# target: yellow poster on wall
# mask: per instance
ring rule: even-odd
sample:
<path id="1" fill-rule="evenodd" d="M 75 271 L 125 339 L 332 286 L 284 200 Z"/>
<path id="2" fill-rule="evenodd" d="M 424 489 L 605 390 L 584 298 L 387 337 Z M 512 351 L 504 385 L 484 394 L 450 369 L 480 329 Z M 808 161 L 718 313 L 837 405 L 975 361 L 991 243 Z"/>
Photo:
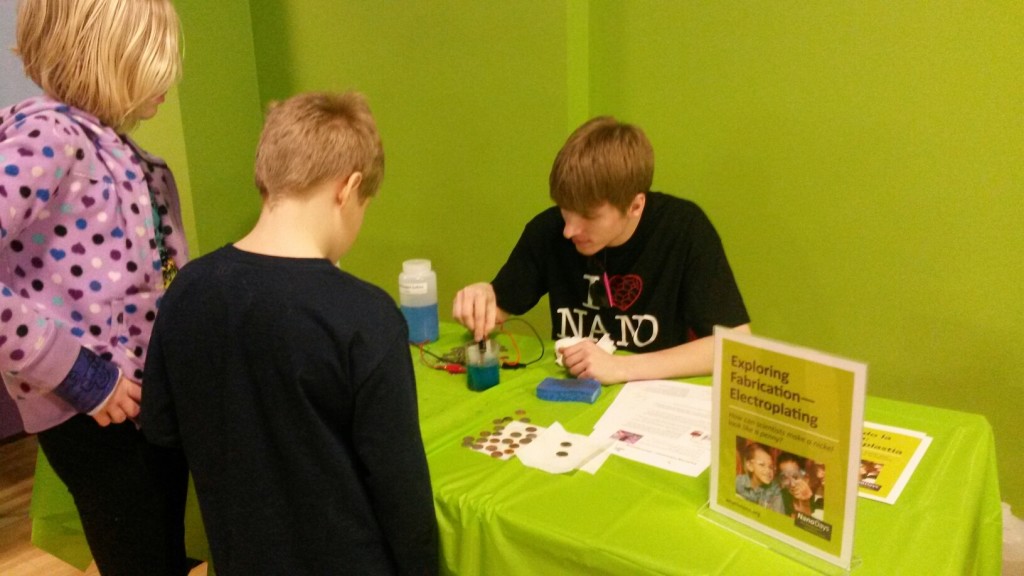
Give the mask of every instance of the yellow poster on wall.
<path id="1" fill-rule="evenodd" d="M 804 348 L 718 327 L 715 332 L 715 355 L 712 425 L 713 435 L 710 509 L 798 552 L 796 558 L 806 554 L 846 570 L 850 570 L 858 483 L 867 365 Z"/>

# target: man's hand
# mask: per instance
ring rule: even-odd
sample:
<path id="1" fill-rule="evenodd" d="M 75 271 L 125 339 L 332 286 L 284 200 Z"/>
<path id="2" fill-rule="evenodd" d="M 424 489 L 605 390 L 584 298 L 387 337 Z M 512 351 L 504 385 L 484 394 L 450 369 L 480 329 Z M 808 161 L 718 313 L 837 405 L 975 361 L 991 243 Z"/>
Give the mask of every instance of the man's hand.
<path id="1" fill-rule="evenodd" d="M 497 307 L 495 291 L 490 283 L 480 282 L 465 287 L 457 293 L 453 303 L 453 316 L 455 320 L 473 332 L 474 340 L 478 342 L 486 338 L 499 322 L 504 322 L 508 315 Z"/>
<path id="2" fill-rule="evenodd" d="M 577 378 L 587 378 L 596 380 L 604 384 L 614 384 L 624 382 L 625 378 L 620 366 L 624 358 L 615 356 L 603 350 L 593 341 L 587 339 L 568 347 L 559 349 L 556 353 L 561 353 L 564 366 Z"/>
<path id="3" fill-rule="evenodd" d="M 102 428 L 112 423 L 116 424 L 137 417 L 139 413 L 142 394 L 141 385 L 121 375 L 114 390 L 110 396 L 97 412 L 91 415 Z"/>

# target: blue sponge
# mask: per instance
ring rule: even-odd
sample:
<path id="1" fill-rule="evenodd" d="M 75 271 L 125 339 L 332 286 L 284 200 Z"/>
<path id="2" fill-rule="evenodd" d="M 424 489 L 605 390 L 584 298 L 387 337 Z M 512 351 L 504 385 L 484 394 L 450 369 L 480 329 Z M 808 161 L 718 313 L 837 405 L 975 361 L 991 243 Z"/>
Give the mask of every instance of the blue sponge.
<path id="1" fill-rule="evenodd" d="M 536 391 L 538 398 L 550 401 L 577 402 L 594 403 L 601 393 L 601 385 L 597 380 L 589 379 L 559 379 L 547 377 L 538 385 Z"/>

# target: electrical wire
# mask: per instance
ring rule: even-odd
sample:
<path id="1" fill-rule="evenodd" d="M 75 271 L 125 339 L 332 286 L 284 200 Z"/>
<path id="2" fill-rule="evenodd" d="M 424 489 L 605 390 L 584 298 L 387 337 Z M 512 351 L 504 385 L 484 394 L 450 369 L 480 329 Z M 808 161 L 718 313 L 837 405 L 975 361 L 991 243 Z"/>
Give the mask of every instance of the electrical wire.
<path id="1" fill-rule="evenodd" d="M 417 347 L 420 353 L 420 360 L 422 364 L 432 369 L 445 371 L 451 374 L 461 374 L 466 372 L 466 367 L 461 364 L 447 361 L 442 357 L 425 348 L 425 343 L 418 343 Z M 438 360 L 435 362 L 427 362 L 426 354 Z"/>
<path id="2" fill-rule="evenodd" d="M 513 317 L 507 319 L 499 328 L 499 332 L 507 337 L 515 351 L 515 360 L 503 357 L 500 368 L 509 370 L 522 369 L 538 362 L 544 358 L 546 351 L 543 339 L 534 326 L 524 319 L 519 317 Z M 451 374 L 461 374 L 467 371 L 464 359 L 454 360 L 450 358 L 452 354 L 441 356 L 426 348 L 427 341 L 415 344 L 419 351 L 420 363 L 431 369 L 445 371 Z M 505 325 L 512 321 L 517 321 L 526 325 L 533 333 L 540 347 L 540 356 L 528 362 L 522 362 L 522 353 L 518 342 L 513 333 L 506 330 Z M 434 360 L 427 360 L 429 355 Z"/>
<path id="3" fill-rule="evenodd" d="M 500 329 L 502 333 L 508 336 L 516 350 L 517 356 L 515 362 L 504 362 L 501 368 L 508 369 L 521 369 L 536 363 L 543 359 L 546 351 L 543 338 L 532 324 L 520 317 L 512 317 L 507 319 Z M 512 321 L 517 321 L 523 323 L 532 331 L 540 346 L 540 355 L 535 359 L 528 362 L 521 362 L 521 353 L 518 344 L 512 334 L 505 330 L 505 325 Z"/>

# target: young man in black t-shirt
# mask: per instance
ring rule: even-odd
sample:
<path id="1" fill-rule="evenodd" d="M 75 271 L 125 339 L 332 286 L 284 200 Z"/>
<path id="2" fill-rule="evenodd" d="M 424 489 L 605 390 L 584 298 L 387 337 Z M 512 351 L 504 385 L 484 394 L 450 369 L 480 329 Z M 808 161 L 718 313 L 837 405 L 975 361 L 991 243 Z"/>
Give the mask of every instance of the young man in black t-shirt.
<path id="1" fill-rule="evenodd" d="M 572 134 L 556 158 L 550 176 L 550 195 L 555 204 L 529 222 L 508 260 L 491 283 L 475 283 L 460 290 L 453 303 L 453 316 L 480 340 L 511 315 L 526 313 L 547 293 L 549 299 L 553 338 L 580 336 L 585 340 L 561 351 L 564 365 L 577 377 L 592 378 L 607 384 L 635 380 L 679 377 L 711 373 L 713 362 L 713 326 L 722 325 L 749 332 L 749 318 L 719 238 L 704 212 L 692 202 L 650 190 L 654 165 L 653 149 L 641 129 L 603 116 L 586 122 Z M 610 355 L 593 343 L 607 333 L 616 347 L 638 353 L 630 355 Z"/>

